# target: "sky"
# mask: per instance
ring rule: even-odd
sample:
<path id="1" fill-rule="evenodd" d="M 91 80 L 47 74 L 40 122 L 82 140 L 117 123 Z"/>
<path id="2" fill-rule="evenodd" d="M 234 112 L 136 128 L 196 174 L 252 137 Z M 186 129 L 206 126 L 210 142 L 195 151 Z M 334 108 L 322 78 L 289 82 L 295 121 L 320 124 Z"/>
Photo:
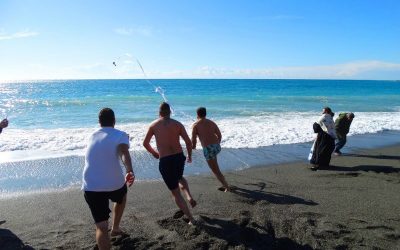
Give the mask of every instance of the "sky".
<path id="1" fill-rule="evenodd" d="M 0 80 L 49 79 L 102 79 L 159 78 L 217 78 L 264 79 L 361 79 L 400 80 L 400 1 L 396 0 L 252 0 L 129 0 L 0 0 Z"/>

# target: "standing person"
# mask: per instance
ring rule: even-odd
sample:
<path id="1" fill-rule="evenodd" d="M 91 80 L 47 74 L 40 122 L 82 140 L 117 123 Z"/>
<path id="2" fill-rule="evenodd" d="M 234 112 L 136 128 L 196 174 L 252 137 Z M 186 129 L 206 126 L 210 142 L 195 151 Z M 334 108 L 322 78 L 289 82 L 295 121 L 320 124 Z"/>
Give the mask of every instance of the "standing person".
<path id="1" fill-rule="evenodd" d="M 332 110 L 328 107 L 323 108 L 322 116 L 318 120 L 313 126 L 314 132 L 317 133 L 317 138 L 313 146 L 313 153 L 310 162 L 314 166 L 310 169 L 315 170 L 321 167 L 329 167 L 331 156 L 334 150 L 335 146 L 335 140 L 336 136 L 335 129 L 335 124 L 333 120 L 334 112 L 333 114 Z"/>
<path id="2" fill-rule="evenodd" d="M 220 145 L 222 137 L 221 133 L 217 125 L 212 121 L 206 118 L 206 108 L 202 107 L 197 109 L 197 121 L 193 124 L 192 133 L 192 141 L 193 149 L 197 148 L 196 147 L 197 141 L 197 136 L 199 137 L 201 144 L 203 148 L 203 153 L 211 170 L 223 186 L 223 191 L 226 192 L 230 191 L 229 186 L 219 168 L 217 158 L 217 154 L 222 150 Z"/>
<path id="3" fill-rule="evenodd" d="M 351 113 L 340 113 L 338 118 L 335 121 L 335 129 L 337 137 L 337 142 L 335 146 L 334 154 L 338 156 L 342 155 L 341 150 L 346 143 L 347 139 L 347 135 L 349 132 L 350 126 L 355 116 L 354 114 L 350 112 Z"/>
<path id="4" fill-rule="evenodd" d="M 159 170 L 166 185 L 171 192 L 176 204 L 189 219 L 189 224 L 194 224 L 194 219 L 185 201 L 182 196 L 180 189 L 185 193 L 186 197 L 192 208 L 196 206 L 196 202 L 191 195 L 187 181 L 183 176 L 184 167 L 186 158 L 184 155 L 180 142 L 180 137 L 182 137 L 185 142 L 188 156 L 187 162 L 191 164 L 192 158 L 192 147 L 191 142 L 183 125 L 170 117 L 171 111 L 169 104 L 164 101 L 159 108 L 159 118 L 151 123 L 142 145 L 152 154 L 154 158 L 159 159 Z M 149 144 L 153 136 L 155 137 L 158 152 Z"/>
<path id="5" fill-rule="evenodd" d="M 4 128 L 8 127 L 8 122 L 7 118 L 5 119 L 3 119 L 0 123 L 0 134 Z"/>
<path id="6" fill-rule="evenodd" d="M 109 108 L 103 108 L 99 114 L 99 121 L 101 128 L 92 134 L 89 140 L 85 157 L 85 164 L 83 172 L 83 183 L 82 187 L 85 199 L 90 209 L 96 225 L 96 241 L 100 250 L 111 248 L 110 239 L 108 232 L 108 222 L 110 210 L 109 207 L 109 200 L 114 202 L 112 214 L 113 214 L 111 232 L 111 236 L 124 235 L 119 226 L 122 217 L 126 202 L 127 190 L 127 184 L 131 187 L 135 178 L 133 171 L 131 158 L 129 152 L 129 136 L 124 132 L 114 128 L 116 122 L 113 110 Z M 120 158 L 126 169 L 126 175 L 124 176 L 122 168 L 120 164 Z"/>

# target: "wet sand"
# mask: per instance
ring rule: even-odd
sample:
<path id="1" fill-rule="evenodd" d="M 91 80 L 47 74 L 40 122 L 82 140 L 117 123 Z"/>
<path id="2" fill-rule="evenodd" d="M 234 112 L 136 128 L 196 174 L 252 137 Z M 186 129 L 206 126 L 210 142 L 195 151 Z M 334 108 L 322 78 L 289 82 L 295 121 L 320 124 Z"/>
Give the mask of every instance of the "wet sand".
<path id="1" fill-rule="evenodd" d="M 212 176 L 197 176 L 188 178 L 191 190 L 198 204 L 192 211 L 199 224 L 195 227 L 187 225 L 184 218 L 173 218 L 177 208 L 164 184 L 160 181 L 135 183 L 128 191 L 128 201 L 121 225 L 130 236 L 113 238 L 113 249 L 400 249 L 400 194 L 400 145 L 390 147 L 368 150 L 333 158 L 331 168 L 314 171 L 308 169 L 309 165 L 305 162 L 259 167 L 236 172 L 226 173 L 226 179 L 237 188 L 229 193 L 218 191 L 218 181 Z M 90 212 L 83 198 L 82 192 L 78 188 L 57 192 L 36 194 L 0 200 L 0 249 L 91 249 L 95 246 L 94 227 Z"/>

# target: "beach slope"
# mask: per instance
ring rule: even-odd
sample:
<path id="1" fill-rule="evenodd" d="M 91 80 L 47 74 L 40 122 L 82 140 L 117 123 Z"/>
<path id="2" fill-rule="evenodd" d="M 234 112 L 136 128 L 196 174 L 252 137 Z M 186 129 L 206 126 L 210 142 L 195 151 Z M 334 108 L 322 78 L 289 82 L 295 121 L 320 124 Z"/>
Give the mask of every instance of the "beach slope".
<path id="1" fill-rule="evenodd" d="M 400 215 L 397 210 L 400 205 L 400 145 L 372 150 L 363 150 L 353 154 L 333 158 L 331 168 L 311 171 L 306 163 L 295 163 L 254 168 L 225 174 L 227 180 L 237 188 L 230 193 L 224 193 L 217 190 L 217 180 L 212 176 L 198 176 L 188 178 L 192 192 L 199 205 L 192 210 L 199 223 L 196 227 L 187 225 L 184 219 L 180 217 L 176 207 L 163 183 L 158 181 L 137 183 L 129 189 L 127 206 L 121 225 L 130 236 L 113 238 L 113 248 L 118 249 L 349 249 L 400 249 Z M 66 191 L 36 194 L 0 200 L 0 249 L 91 249 L 95 246 L 93 221 L 80 189 L 71 189 Z"/>

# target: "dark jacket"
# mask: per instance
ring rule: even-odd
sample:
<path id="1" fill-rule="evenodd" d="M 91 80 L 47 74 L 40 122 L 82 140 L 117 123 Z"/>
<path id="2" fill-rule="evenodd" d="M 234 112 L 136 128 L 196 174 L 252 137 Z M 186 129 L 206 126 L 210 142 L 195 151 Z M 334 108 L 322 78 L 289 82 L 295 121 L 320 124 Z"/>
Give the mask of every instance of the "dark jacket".
<path id="1" fill-rule="evenodd" d="M 347 118 L 347 114 L 349 113 L 340 113 L 338 117 L 335 121 L 335 126 L 336 134 L 343 136 L 347 135 L 349 132 L 350 126 L 352 121 L 351 121 Z"/>

